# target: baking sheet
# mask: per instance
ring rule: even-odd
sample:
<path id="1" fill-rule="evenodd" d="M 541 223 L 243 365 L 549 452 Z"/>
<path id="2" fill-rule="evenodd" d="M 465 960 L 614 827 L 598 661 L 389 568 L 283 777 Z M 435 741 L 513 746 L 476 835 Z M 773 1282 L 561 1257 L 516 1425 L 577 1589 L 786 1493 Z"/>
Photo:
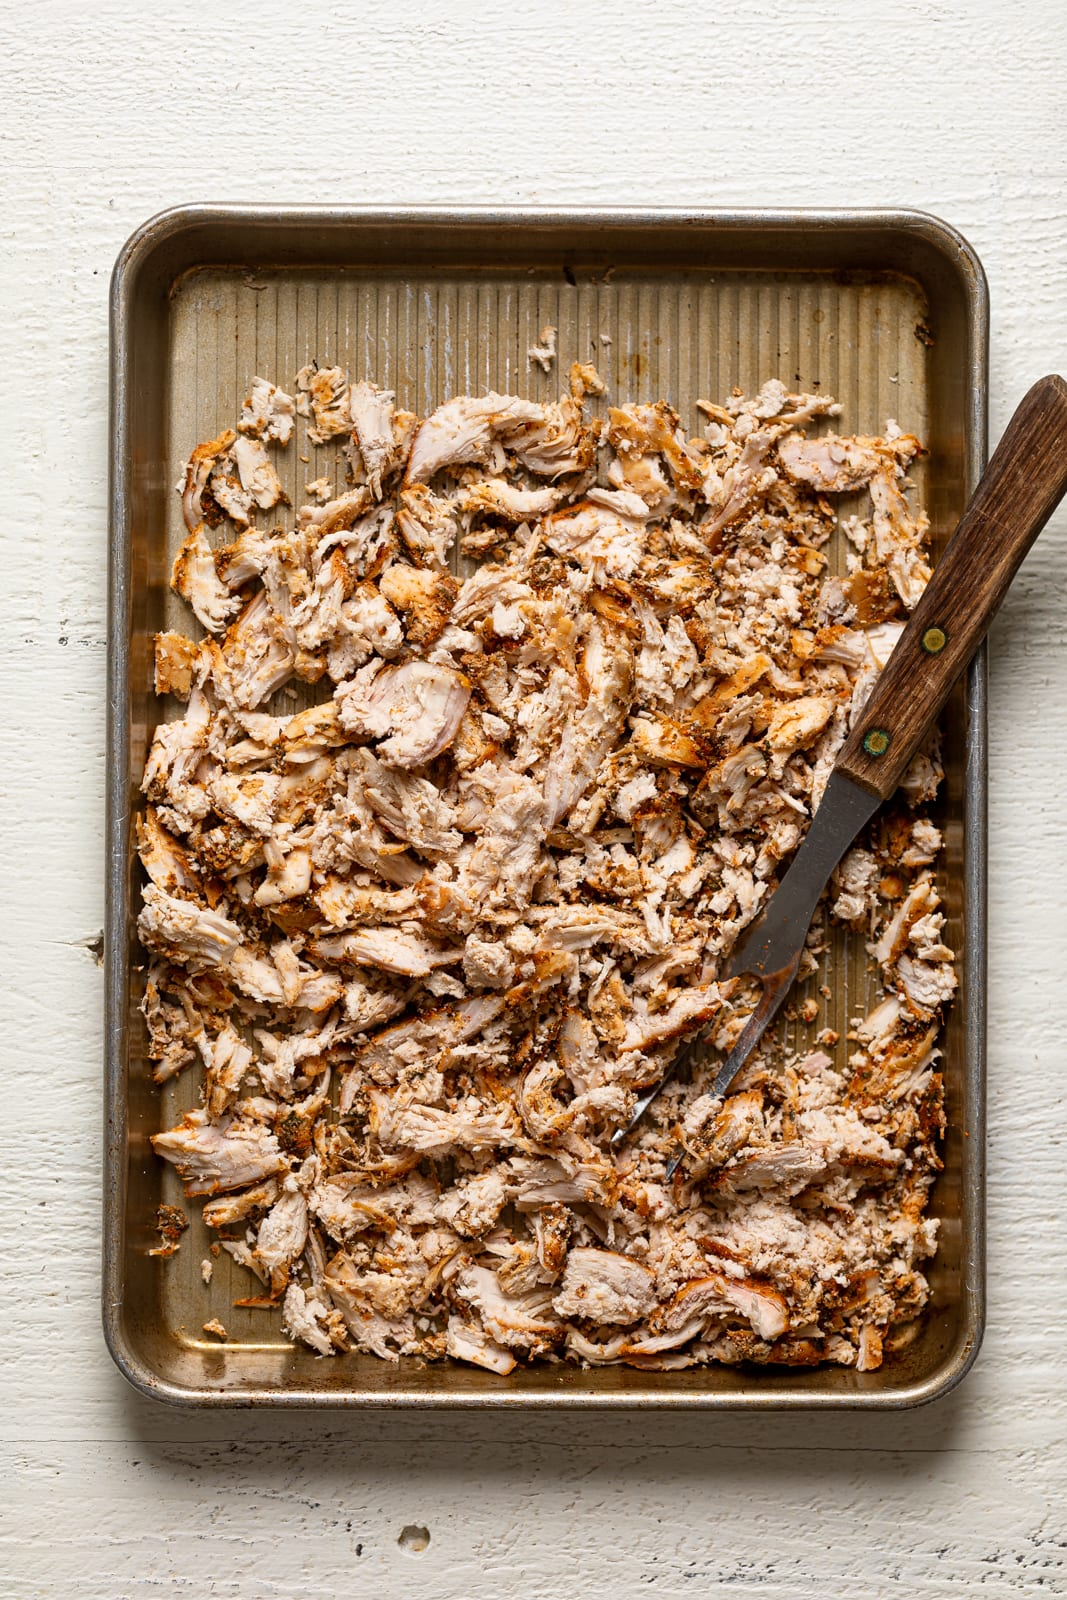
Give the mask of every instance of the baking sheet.
<path id="1" fill-rule="evenodd" d="M 210 1238 L 194 1202 L 178 1256 L 151 1260 L 156 1205 L 183 1199 L 173 1170 L 154 1160 L 147 1138 L 197 1101 L 193 1073 L 156 1089 L 143 1054 L 138 950 L 131 937 L 138 886 L 128 822 L 155 721 L 176 711 L 151 695 L 151 636 L 160 626 L 191 627 L 190 613 L 166 587 L 171 561 L 185 531 L 175 485 L 192 444 L 233 424 L 255 373 L 288 386 L 312 356 L 396 390 L 398 405 L 424 414 L 453 394 L 495 389 L 547 400 L 560 392 L 571 360 L 593 361 L 608 384 L 607 404 L 667 398 L 695 431 L 697 398 L 720 400 L 735 385 L 750 392 L 769 377 L 832 394 L 843 404 L 842 431 L 878 432 L 892 416 L 929 446 L 914 478 L 940 540 L 950 532 L 984 449 L 985 298 L 981 269 L 957 235 L 918 215 L 581 217 L 251 213 L 199 208 L 157 218 L 128 244 L 116 270 L 113 311 L 112 788 L 109 806 L 109 1165 L 105 1223 L 105 1327 L 119 1366 L 144 1390 L 192 1403 L 711 1404 L 911 1404 L 960 1377 L 980 1338 L 984 731 L 981 663 L 946 710 L 943 893 L 963 984 L 944 1039 L 950 1137 L 932 1209 L 942 1220 L 942 1249 L 931 1273 L 933 1308 L 919 1341 L 875 1371 L 718 1368 L 672 1373 L 541 1365 L 502 1379 L 457 1364 L 392 1366 L 365 1355 L 324 1361 L 284 1340 L 278 1313 L 232 1306 L 252 1290 L 250 1277 L 223 1253 L 206 1288 L 199 1270 Z M 799 993 L 819 1003 L 813 1024 L 784 1023 L 787 1044 L 807 1044 L 825 1026 L 841 1034 L 835 1053 L 847 1055 L 849 1020 L 867 1011 L 874 991 L 863 941 L 837 929 L 822 969 Z M 273 457 L 293 505 L 306 500 L 304 484 L 339 468 L 337 447 L 297 445 Z M 558 359 L 549 375 L 526 357 L 547 323 L 557 327 Z M 200 1331 L 215 1316 L 229 1329 L 225 1347 Z"/>

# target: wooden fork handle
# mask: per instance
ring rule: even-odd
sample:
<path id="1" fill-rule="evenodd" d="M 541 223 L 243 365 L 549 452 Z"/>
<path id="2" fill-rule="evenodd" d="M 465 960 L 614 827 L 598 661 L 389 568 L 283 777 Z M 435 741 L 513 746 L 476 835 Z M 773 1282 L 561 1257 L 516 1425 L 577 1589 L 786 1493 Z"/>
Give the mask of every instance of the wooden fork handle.
<path id="1" fill-rule="evenodd" d="M 840 753 L 835 769 L 885 800 L 896 789 L 912 757 L 942 707 L 954 682 L 975 653 L 1028 550 L 1067 490 L 1067 382 L 1053 374 L 1036 382 L 1019 404 L 967 508 L 872 693 Z"/>

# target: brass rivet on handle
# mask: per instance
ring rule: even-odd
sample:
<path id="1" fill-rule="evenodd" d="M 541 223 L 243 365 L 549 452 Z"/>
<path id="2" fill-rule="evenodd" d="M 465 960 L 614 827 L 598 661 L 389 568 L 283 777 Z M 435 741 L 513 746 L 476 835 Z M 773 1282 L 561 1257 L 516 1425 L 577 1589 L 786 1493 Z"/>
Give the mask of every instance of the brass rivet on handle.
<path id="1" fill-rule="evenodd" d="M 939 654 L 945 647 L 948 641 L 947 633 L 942 627 L 934 625 L 926 629 L 921 638 L 921 645 L 924 651 L 933 655 Z"/>
<path id="2" fill-rule="evenodd" d="M 876 728 L 868 731 L 863 740 L 863 748 L 868 755 L 876 758 L 885 754 L 890 744 L 890 736 L 887 730 Z"/>

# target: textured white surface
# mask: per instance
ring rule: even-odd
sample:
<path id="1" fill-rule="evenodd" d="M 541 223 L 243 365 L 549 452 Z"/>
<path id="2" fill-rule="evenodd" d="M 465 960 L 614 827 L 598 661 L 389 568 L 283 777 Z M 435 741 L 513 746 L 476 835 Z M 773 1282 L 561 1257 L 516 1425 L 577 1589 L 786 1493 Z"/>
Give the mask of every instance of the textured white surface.
<path id="1" fill-rule="evenodd" d="M 97 1316 L 101 975 L 85 945 L 101 926 L 106 497 L 106 293 L 111 262 L 131 228 L 163 205 L 202 199 L 403 203 L 914 204 L 963 229 L 985 261 L 992 291 L 992 438 L 1031 379 L 1067 365 L 1067 11 L 1060 0 L 689 3 L 397 0 L 388 8 L 262 0 L 246 23 L 205 0 L 152 8 L 125 0 L 20 6 L 1 0 L 5 230 L 0 301 L 7 381 L 0 401 L 7 462 L 3 612 L 4 770 L 2 791 L 4 1108 L 0 1215 L 4 1308 L 0 1596 L 140 1600 L 158 1593 L 231 1597 L 520 1597 L 730 1594 L 776 1597 L 1063 1593 L 1067 1587 L 1064 1084 L 1059 1007 L 1064 959 L 1067 759 L 1067 520 L 1061 512 L 1031 555 L 995 629 L 992 645 L 989 1326 L 978 1367 L 947 1401 L 903 1418 L 576 1418 L 182 1416 L 139 1401 L 104 1353 Z"/>

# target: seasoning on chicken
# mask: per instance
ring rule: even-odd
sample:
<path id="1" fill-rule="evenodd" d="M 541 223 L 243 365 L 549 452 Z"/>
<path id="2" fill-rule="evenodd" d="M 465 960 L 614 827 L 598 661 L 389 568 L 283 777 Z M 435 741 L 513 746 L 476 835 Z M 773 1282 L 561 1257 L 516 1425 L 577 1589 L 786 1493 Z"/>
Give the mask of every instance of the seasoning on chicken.
<path id="1" fill-rule="evenodd" d="M 531 402 L 492 393 L 482 398 L 461 397 L 442 404 L 415 432 L 407 467 L 406 480 L 408 484 L 427 483 L 442 469 L 472 462 L 486 463 L 494 442 L 528 424 L 541 423 L 542 409 Z"/>
<path id="2" fill-rule="evenodd" d="M 220 457 L 224 457 L 237 436 L 232 429 L 227 429 L 215 439 L 201 443 L 194 448 L 183 470 L 183 477 L 177 488 L 182 496 L 182 508 L 187 530 L 193 533 L 205 517 L 202 499 L 210 477 Z"/>
<path id="3" fill-rule="evenodd" d="M 264 378 L 257 376 L 252 379 L 250 391 L 244 402 L 238 428 L 239 432 L 266 441 L 274 441 L 285 447 L 291 439 L 295 417 L 295 404 L 292 397 Z"/>
<path id="4" fill-rule="evenodd" d="M 344 371 L 338 367 L 322 368 L 312 361 L 297 374 L 298 399 L 297 408 L 304 402 L 305 414 L 309 402 L 313 420 L 307 431 L 309 441 L 319 446 L 339 434 L 347 434 L 351 430 L 352 422 L 349 406 L 349 387 Z"/>
<path id="5" fill-rule="evenodd" d="M 188 603 L 203 626 L 210 632 L 221 632 L 240 605 L 239 598 L 234 598 L 219 579 L 213 553 L 201 522 L 187 537 L 176 556 L 172 572 L 172 587 Z"/>
<path id="6" fill-rule="evenodd" d="M 242 436 L 236 440 L 232 448 L 232 456 L 237 468 L 242 488 L 259 509 L 269 510 L 284 499 L 284 493 L 276 471 L 263 445 L 258 439 Z"/>
<path id="7" fill-rule="evenodd" d="M 695 438 L 665 401 L 590 410 L 604 388 L 592 367 L 573 367 L 568 392 L 547 405 L 504 394 L 450 397 L 425 420 L 396 409 L 394 393 L 312 362 L 297 376 L 296 399 L 256 376 L 236 427 L 194 449 L 180 486 L 188 531 L 172 577 L 209 637 L 157 636 L 156 689 L 187 704 L 151 738 L 137 838 L 147 880 L 138 931 L 150 957 L 143 1006 L 153 1078 L 188 1086 L 192 1111 L 153 1141 L 254 1283 L 251 1304 L 278 1307 L 284 1332 L 323 1359 L 353 1348 L 387 1359 L 463 1360 L 505 1379 L 518 1363 L 545 1359 L 672 1368 L 719 1362 L 878 1364 L 924 1308 L 937 1224 L 925 1216 L 944 1119 L 936 1037 L 956 982 L 935 873 L 941 834 L 922 813 L 942 775 L 935 746 L 912 762 L 898 798 L 839 864 L 812 941 L 829 916 L 867 942 L 884 994 L 843 1042 L 827 1028 L 791 1055 L 768 1041 L 722 1100 L 707 1094 L 704 1070 L 666 1090 L 620 1155 L 610 1139 L 687 1039 L 704 1032 L 719 1053 L 736 1041 L 753 998 L 721 969 L 807 828 L 844 739 L 926 582 L 925 519 L 909 507 L 906 474 L 919 443 L 892 424 L 881 438 L 807 432 L 835 403 L 769 382 L 754 396 L 700 404 L 708 423 Z M 285 448 L 300 413 L 310 440 L 339 452 L 290 518 L 269 444 Z M 828 570 L 835 496 L 867 490 L 870 514 L 849 516 L 847 570 Z M 490 557 L 461 581 L 446 570 L 456 549 Z M 235 530 L 219 549 L 207 534 L 225 518 Z M 551 368 L 550 329 L 530 358 Z M 664 1168 L 679 1139 L 684 1156 L 672 1183 Z"/>
<path id="8" fill-rule="evenodd" d="M 354 439 L 358 447 L 367 483 L 376 499 L 381 499 L 383 482 L 401 462 L 401 447 L 394 430 L 395 396 L 391 391 L 382 391 L 369 382 L 362 381 L 350 386 L 348 403 Z"/>

